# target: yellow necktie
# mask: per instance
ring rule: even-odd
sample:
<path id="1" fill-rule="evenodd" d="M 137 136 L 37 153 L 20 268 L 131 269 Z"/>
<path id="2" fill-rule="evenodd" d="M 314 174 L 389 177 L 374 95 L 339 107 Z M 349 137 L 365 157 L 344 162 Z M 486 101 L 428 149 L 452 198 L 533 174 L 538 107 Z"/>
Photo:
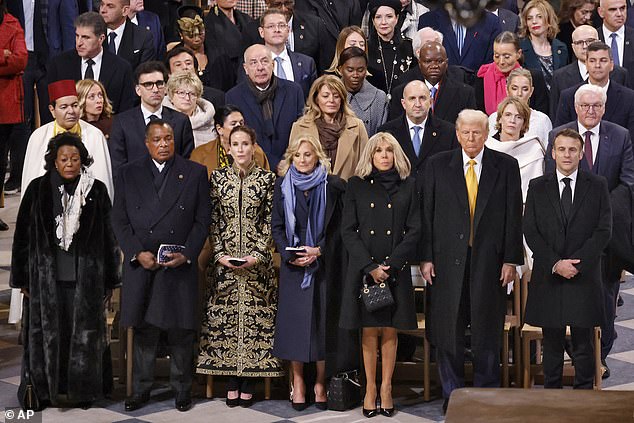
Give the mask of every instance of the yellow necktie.
<path id="1" fill-rule="evenodd" d="M 474 219 L 478 189 L 478 183 L 474 167 L 475 163 L 476 164 L 475 160 L 469 160 L 468 164 L 469 166 L 465 176 L 467 189 L 469 206 L 470 212 L 470 232 L 469 243 L 470 247 L 473 243 L 474 229 Z"/>
<path id="2" fill-rule="evenodd" d="M 53 135 L 55 136 L 59 134 L 64 132 L 68 132 L 72 133 L 81 137 L 81 127 L 78 121 L 73 127 L 68 130 L 67 130 L 63 128 L 57 124 L 57 121 L 54 121 L 54 128 Z"/>

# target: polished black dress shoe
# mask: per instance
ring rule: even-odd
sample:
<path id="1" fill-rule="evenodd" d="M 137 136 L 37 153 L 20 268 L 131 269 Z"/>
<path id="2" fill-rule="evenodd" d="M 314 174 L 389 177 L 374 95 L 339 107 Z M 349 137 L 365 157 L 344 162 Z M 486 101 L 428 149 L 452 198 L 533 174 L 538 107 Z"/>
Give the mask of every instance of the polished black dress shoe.
<path id="1" fill-rule="evenodd" d="M 610 370 L 605 360 L 603 358 L 601 361 L 602 379 L 606 379 L 610 377 Z"/>
<path id="2" fill-rule="evenodd" d="M 0 220 L 0 231 L 5 231 L 9 230 L 9 227 L 7 223 L 5 223 L 1 218 Z"/>
<path id="3" fill-rule="evenodd" d="M 380 414 L 387 417 L 391 417 L 393 416 L 395 412 L 395 408 L 393 407 L 391 408 L 380 408 L 379 411 Z"/>
<path id="4" fill-rule="evenodd" d="M 125 411 L 132 411 L 136 410 L 140 408 L 148 402 L 150 398 L 149 394 L 143 394 L 141 395 L 135 395 L 126 399 L 125 402 Z"/>
<path id="5" fill-rule="evenodd" d="M 621 295 L 619 294 L 618 298 L 617 299 L 617 307 L 620 307 L 624 305 L 624 301 Z"/>
<path id="6" fill-rule="evenodd" d="M 226 401 L 226 405 L 231 408 L 235 407 L 239 405 L 239 397 L 237 398 L 231 399 L 227 398 Z"/>
<path id="7" fill-rule="evenodd" d="M 369 410 L 364 408 L 362 409 L 363 415 L 367 418 L 371 418 L 376 416 L 379 415 L 379 410 L 375 408 L 376 409 L 371 409 Z"/>
<path id="8" fill-rule="evenodd" d="M 191 408 L 192 404 L 191 395 L 188 393 L 179 393 L 176 398 L 175 403 L 175 407 L 178 411 L 182 412 L 186 412 L 187 411 Z"/>

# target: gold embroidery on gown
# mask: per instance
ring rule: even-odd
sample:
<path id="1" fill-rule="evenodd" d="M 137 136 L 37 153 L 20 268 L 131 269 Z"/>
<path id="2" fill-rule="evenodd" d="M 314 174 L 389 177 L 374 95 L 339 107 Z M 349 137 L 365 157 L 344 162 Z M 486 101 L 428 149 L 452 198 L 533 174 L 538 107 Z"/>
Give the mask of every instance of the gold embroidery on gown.
<path id="1" fill-rule="evenodd" d="M 272 262 L 271 214 L 275 175 L 252 164 L 247 174 L 241 180 L 235 165 L 215 170 L 211 175 L 212 224 L 210 230 L 210 241 L 212 248 L 211 290 L 203 322 L 197 368 L 197 373 L 216 375 L 228 375 L 258 377 L 274 377 L 283 375 L 281 361 L 271 355 L 273 342 L 278 287 Z M 223 254 L 233 257 L 253 256 L 258 260 L 252 268 L 232 270 L 216 262 Z"/>

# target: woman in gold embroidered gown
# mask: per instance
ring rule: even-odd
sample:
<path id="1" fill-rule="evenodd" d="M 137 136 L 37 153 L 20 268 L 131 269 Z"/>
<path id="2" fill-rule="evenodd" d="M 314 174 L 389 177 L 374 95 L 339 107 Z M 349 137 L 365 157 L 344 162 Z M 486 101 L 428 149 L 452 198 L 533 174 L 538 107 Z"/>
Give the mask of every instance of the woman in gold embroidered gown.
<path id="1" fill-rule="evenodd" d="M 197 373 L 230 376 L 227 390 L 227 405 L 248 407 L 253 403 L 254 377 L 274 377 L 283 375 L 280 361 L 271 355 L 273 340 L 278 288 L 272 264 L 271 214 L 275 175 L 257 166 L 254 159 L 256 136 L 254 130 L 240 125 L 232 130 L 230 136 L 230 152 L 234 164 L 213 171 L 210 179 L 212 203 L 212 222 L 210 230 L 210 241 L 214 266 L 211 276 L 211 290 L 203 322 L 197 368 Z"/>

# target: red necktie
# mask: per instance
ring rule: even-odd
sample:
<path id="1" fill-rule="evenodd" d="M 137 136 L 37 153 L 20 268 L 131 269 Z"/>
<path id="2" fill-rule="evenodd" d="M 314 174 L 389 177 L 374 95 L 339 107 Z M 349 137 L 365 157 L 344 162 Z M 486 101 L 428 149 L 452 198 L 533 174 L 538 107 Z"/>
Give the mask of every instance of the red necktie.
<path id="1" fill-rule="evenodd" d="M 585 134 L 584 155 L 588 165 L 589 170 L 592 170 L 593 166 L 593 155 L 592 150 L 591 135 L 591 131 L 586 131 Z"/>

